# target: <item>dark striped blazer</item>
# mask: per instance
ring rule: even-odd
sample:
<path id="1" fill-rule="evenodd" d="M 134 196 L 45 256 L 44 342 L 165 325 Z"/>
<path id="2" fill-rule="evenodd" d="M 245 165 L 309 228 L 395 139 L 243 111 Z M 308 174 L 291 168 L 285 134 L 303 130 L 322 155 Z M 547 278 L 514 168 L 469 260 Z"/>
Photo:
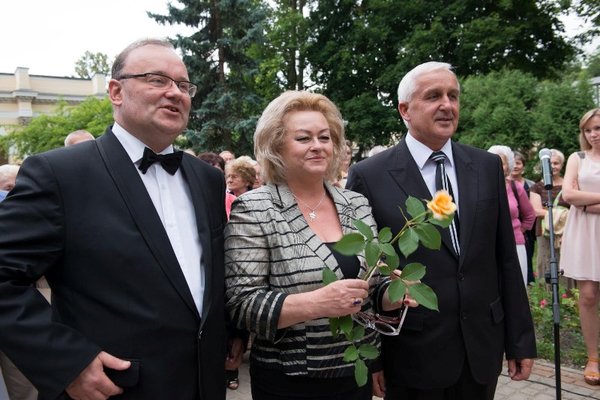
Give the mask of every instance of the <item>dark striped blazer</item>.
<path id="1" fill-rule="evenodd" d="M 240 196 L 233 204 L 229 222 L 225 231 L 226 298 L 228 310 L 238 328 L 247 330 L 255 334 L 250 360 L 264 368 L 277 369 L 289 375 L 300 375 L 318 378 L 352 376 L 354 372 L 353 364 L 343 361 L 343 352 L 349 343 L 341 336 L 334 338 L 330 332 L 328 318 L 322 318 L 308 321 L 278 330 L 277 326 L 283 302 L 288 294 L 307 292 L 322 287 L 322 269 L 328 267 L 342 280 L 343 274 L 331 251 L 311 230 L 300 210 L 294 197 L 286 185 L 269 184 Z M 360 194 L 326 184 L 327 189 L 336 206 L 344 234 L 357 230 L 351 222 L 356 218 L 370 225 L 375 233 L 376 227 L 367 199 Z M 379 337 L 375 332 L 367 329 L 363 342 L 379 346 Z M 379 276 L 373 276 L 370 282 L 372 295 L 374 299 Z M 364 257 L 360 256 L 362 277 L 366 272 Z M 363 311 L 371 309 L 371 300 L 365 302 Z"/>

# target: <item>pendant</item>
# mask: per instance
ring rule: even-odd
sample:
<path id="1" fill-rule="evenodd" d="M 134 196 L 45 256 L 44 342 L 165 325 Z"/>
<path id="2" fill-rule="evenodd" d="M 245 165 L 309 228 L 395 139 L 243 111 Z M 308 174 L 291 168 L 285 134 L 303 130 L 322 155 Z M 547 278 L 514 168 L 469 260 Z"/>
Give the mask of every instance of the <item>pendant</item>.
<path id="1" fill-rule="evenodd" d="M 311 220 L 315 220 L 317 216 L 315 212 L 316 211 L 311 211 L 309 214 L 309 216 Z"/>

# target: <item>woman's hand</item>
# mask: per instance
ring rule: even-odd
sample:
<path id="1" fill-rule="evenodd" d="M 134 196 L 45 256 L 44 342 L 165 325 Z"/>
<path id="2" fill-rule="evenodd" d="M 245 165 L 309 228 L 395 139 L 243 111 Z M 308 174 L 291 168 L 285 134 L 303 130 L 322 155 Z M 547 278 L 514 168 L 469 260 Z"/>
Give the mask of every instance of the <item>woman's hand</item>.
<path id="1" fill-rule="evenodd" d="M 322 317 L 339 317 L 355 313 L 360 311 L 364 300 L 368 295 L 369 286 L 367 281 L 359 279 L 343 279 L 331 283 L 313 292 L 313 298 L 312 305 L 317 313 Z"/>
<path id="2" fill-rule="evenodd" d="M 366 281 L 359 279 L 343 279 L 331 283 L 323 287 L 310 292 L 301 293 L 288 295 L 284 301 L 277 327 L 280 329 L 299 323 L 314 319 L 320 318 L 339 317 L 359 312 L 364 299 L 368 296 L 369 285 Z"/>

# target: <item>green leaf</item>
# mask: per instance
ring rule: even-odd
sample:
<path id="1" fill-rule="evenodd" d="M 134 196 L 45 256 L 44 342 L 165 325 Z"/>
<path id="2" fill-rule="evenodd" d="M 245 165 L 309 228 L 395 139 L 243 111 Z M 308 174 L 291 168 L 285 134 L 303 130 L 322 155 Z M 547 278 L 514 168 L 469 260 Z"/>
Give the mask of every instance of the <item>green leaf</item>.
<path id="1" fill-rule="evenodd" d="M 421 224 L 415 227 L 415 231 L 419 237 L 419 239 L 426 248 L 435 250 L 439 250 L 441 243 L 441 237 L 440 233 L 437 228 L 430 224 Z"/>
<path id="2" fill-rule="evenodd" d="M 375 242 L 368 242 L 366 245 L 365 250 L 365 254 L 367 265 L 372 266 L 373 266 L 378 262 L 381 252 L 380 246 L 379 243 Z"/>
<path id="3" fill-rule="evenodd" d="M 351 256 L 359 254 L 365 247 L 365 240 L 362 234 L 354 232 L 344 235 L 334 246 L 334 250 L 338 251 L 339 253 L 347 256 Z"/>
<path id="4" fill-rule="evenodd" d="M 388 276 L 397 268 L 393 268 L 387 264 L 380 264 L 378 266 L 380 273 L 386 276 Z"/>
<path id="5" fill-rule="evenodd" d="M 411 217 L 412 219 L 416 219 L 417 221 L 424 218 L 425 208 L 423 202 L 415 197 L 409 196 L 405 203 L 407 212 Z M 418 220 L 416 217 L 420 217 Z"/>
<path id="6" fill-rule="evenodd" d="M 383 227 L 379 232 L 378 236 L 379 242 L 383 243 L 387 243 L 392 240 L 392 232 L 390 228 L 388 227 Z"/>
<path id="7" fill-rule="evenodd" d="M 363 344 L 358 347 L 358 352 L 361 358 L 366 359 L 374 359 L 378 357 L 379 353 L 379 351 L 376 346 L 375 346 L 371 344 Z"/>
<path id="8" fill-rule="evenodd" d="M 326 286 L 327 285 L 338 280 L 337 276 L 336 275 L 330 268 L 326 267 L 322 269 L 323 282 Z"/>
<path id="9" fill-rule="evenodd" d="M 343 356 L 344 361 L 349 362 L 356 361 L 359 357 L 358 349 L 353 345 L 349 345 L 344 352 L 344 358 Z"/>
<path id="10" fill-rule="evenodd" d="M 418 281 L 424 277 L 426 272 L 426 268 L 423 264 L 414 262 L 416 263 L 411 263 L 406 265 L 403 269 L 401 275 L 401 279 L 408 281 Z"/>
<path id="11" fill-rule="evenodd" d="M 439 311 L 438 306 L 438 300 L 436 295 L 432 289 L 428 286 L 422 283 L 418 283 L 409 287 L 409 292 L 410 296 L 414 299 L 421 305 L 427 308 L 432 310 Z"/>
<path id="12" fill-rule="evenodd" d="M 440 220 L 431 217 L 428 221 L 430 224 L 439 226 L 442 228 L 448 228 L 450 225 L 454 217 L 454 214 L 453 214 L 447 218 Z"/>
<path id="13" fill-rule="evenodd" d="M 354 341 L 358 341 L 362 339 L 364 337 L 365 329 L 362 325 L 357 325 L 355 326 L 354 326 L 350 340 Z"/>
<path id="14" fill-rule="evenodd" d="M 338 335 L 340 324 L 339 318 L 329 318 L 329 325 L 331 333 L 334 338 L 338 336 Z"/>
<path id="15" fill-rule="evenodd" d="M 374 236 L 372 231 L 370 227 L 367 224 L 360 220 L 353 220 L 353 224 L 364 237 L 368 240 L 373 240 Z"/>
<path id="16" fill-rule="evenodd" d="M 353 321 L 350 315 L 348 315 L 339 318 L 341 331 L 347 336 L 345 337 L 350 337 L 352 332 L 353 326 Z"/>
<path id="17" fill-rule="evenodd" d="M 402 299 L 406 292 L 406 286 L 401 279 L 393 279 L 388 288 L 388 296 L 391 302 L 394 303 Z"/>
<path id="18" fill-rule="evenodd" d="M 398 247 L 400 251 L 404 256 L 406 258 L 415 251 L 418 247 L 418 243 L 419 239 L 413 228 L 408 228 L 404 233 L 398 240 Z"/>
<path id="19" fill-rule="evenodd" d="M 385 243 L 380 245 L 381 249 L 381 251 L 387 255 L 395 255 L 396 253 L 396 252 L 392 245 L 388 243 Z"/>
<path id="20" fill-rule="evenodd" d="M 354 364 L 355 366 L 355 380 L 358 386 L 360 387 L 364 386 L 367 382 L 367 378 L 368 370 L 366 365 L 364 361 L 360 359 L 357 359 Z"/>
<path id="21" fill-rule="evenodd" d="M 385 260 L 389 267 L 393 269 L 397 269 L 399 265 L 399 257 L 397 253 L 395 251 L 394 254 L 390 255 L 386 255 L 386 256 Z"/>

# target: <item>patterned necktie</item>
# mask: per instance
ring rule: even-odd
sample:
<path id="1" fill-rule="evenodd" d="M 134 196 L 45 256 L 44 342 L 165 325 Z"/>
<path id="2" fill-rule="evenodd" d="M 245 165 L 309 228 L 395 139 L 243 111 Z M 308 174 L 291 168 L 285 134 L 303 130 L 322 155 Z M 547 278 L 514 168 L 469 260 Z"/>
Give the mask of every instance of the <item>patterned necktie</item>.
<path id="1" fill-rule="evenodd" d="M 155 162 L 159 162 L 166 172 L 172 175 L 177 171 L 181 163 L 183 151 L 176 151 L 172 153 L 166 154 L 156 154 L 150 149 L 146 147 L 144 150 L 143 156 L 139 168 L 144 175 L 150 166 Z"/>
<path id="2" fill-rule="evenodd" d="M 447 191 L 453 199 L 455 201 L 451 184 L 445 170 L 445 164 L 446 156 L 442 151 L 437 151 L 432 153 L 430 157 L 436 164 L 436 170 L 435 179 L 436 191 L 443 190 Z M 449 227 L 450 235 L 453 247 L 457 255 L 460 255 L 459 234 L 459 226 L 458 215 L 456 212 L 452 222 Z"/>

